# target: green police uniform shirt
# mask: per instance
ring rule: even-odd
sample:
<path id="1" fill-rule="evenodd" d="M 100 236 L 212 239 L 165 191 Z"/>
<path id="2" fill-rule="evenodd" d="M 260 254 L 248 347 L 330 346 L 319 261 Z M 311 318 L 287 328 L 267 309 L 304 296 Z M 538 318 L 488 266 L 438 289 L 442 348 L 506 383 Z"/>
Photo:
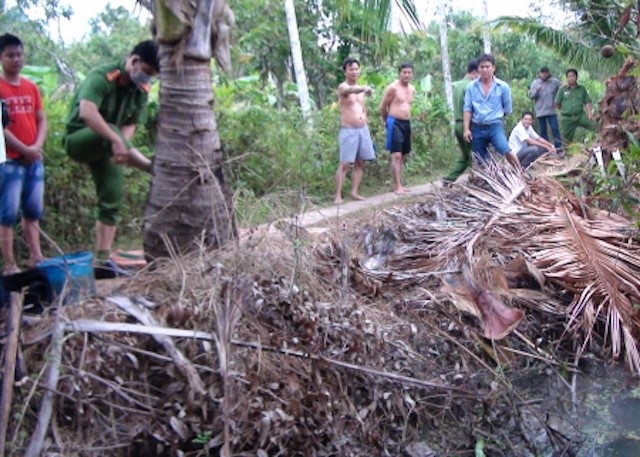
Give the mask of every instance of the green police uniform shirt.
<path id="1" fill-rule="evenodd" d="M 572 88 L 567 85 L 564 85 L 558 91 L 556 97 L 555 102 L 561 106 L 559 111 L 562 116 L 576 116 L 584 112 L 584 105 L 591 103 L 591 100 L 584 86 L 578 85 Z"/>
<path id="2" fill-rule="evenodd" d="M 465 77 L 462 79 L 457 81 L 452 84 L 452 88 L 454 105 L 454 117 L 456 121 L 463 121 L 463 115 L 464 99 L 465 93 L 467 86 L 473 81 Z"/>
<path id="3" fill-rule="evenodd" d="M 70 112 L 66 125 L 67 134 L 86 127 L 79 115 L 79 105 L 81 100 L 87 100 L 95 103 L 101 115 L 107 123 L 115 125 L 119 127 L 139 124 L 145 121 L 145 107 L 148 99 L 147 88 L 142 89 L 123 79 L 125 74 L 125 61 L 119 61 L 97 67 L 89 72 L 85 80 L 81 83 L 72 100 Z"/>

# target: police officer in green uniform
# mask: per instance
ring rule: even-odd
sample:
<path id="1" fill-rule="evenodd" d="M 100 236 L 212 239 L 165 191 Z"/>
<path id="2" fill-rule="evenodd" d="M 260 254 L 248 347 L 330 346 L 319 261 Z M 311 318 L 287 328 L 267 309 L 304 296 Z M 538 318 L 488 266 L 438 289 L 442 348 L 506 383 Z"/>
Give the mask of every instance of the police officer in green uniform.
<path id="1" fill-rule="evenodd" d="M 97 198 L 96 247 L 98 260 L 104 265 L 116 268 L 108 261 L 116 231 L 116 226 L 123 200 L 124 178 L 122 166 L 126 165 L 150 172 L 152 162 L 133 146 L 130 141 L 135 132 L 136 125 L 143 122 L 151 78 L 159 73 L 159 63 L 157 46 L 153 40 L 147 40 L 136 45 L 126 60 L 103 65 L 92 70 L 77 89 L 71 104 L 63 142 L 67 154 L 74 160 L 88 165 L 96 188 Z"/>
<path id="2" fill-rule="evenodd" d="M 592 111 L 592 102 L 584 86 L 577 84 L 578 74 L 577 70 L 573 69 L 566 70 L 567 84 L 561 87 L 556 94 L 555 102 L 560 114 L 560 128 L 563 139 L 566 143 L 572 142 L 577 128 L 582 127 L 589 130 L 594 130 L 597 125 L 593 122 Z"/>
<path id="3" fill-rule="evenodd" d="M 463 112 L 465 91 L 470 82 L 474 80 L 478 77 L 478 67 L 477 60 L 473 59 L 468 62 L 467 68 L 467 72 L 464 78 L 453 83 L 452 88 L 453 95 L 455 124 L 454 131 L 457 142 L 461 151 L 461 156 L 458 157 L 449 173 L 443 179 L 443 184 L 447 185 L 457 180 L 464 172 L 468 168 L 472 165 L 471 147 L 471 143 L 466 141 L 463 136 Z"/>

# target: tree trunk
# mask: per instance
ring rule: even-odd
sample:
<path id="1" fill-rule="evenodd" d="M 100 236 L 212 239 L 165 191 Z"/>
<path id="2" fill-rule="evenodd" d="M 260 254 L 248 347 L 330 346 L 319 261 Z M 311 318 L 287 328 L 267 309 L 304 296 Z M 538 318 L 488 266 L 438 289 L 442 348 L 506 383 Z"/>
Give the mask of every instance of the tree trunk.
<path id="1" fill-rule="evenodd" d="M 448 48 L 447 17 L 447 0 L 440 0 L 439 7 L 439 30 L 440 34 L 441 56 L 446 98 L 448 107 L 451 113 L 453 113 L 454 107 L 452 88 L 451 66 Z M 455 121 L 452 115 L 450 119 L 451 127 L 453 128 Z"/>
<path id="2" fill-rule="evenodd" d="M 304 65 L 301 48 L 296 15 L 295 8 L 293 0 L 284 0 L 284 6 L 288 30 L 295 77 L 297 85 L 300 104 L 303 113 L 306 118 L 309 114 L 311 109 L 309 93 Z"/>
<path id="3" fill-rule="evenodd" d="M 144 245 L 145 253 L 152 258 L 167 256 L 168 252 L 165 237 L 180 254 L 191 251 L 201 244 L 215 248 L 220 247 L 236 236 L 233 212 L 227 193 L 223 175 L 223 155 L 216 120 L 212 109 L 213 101 L 210 61 L 185 58 L 179 65 L 176 61 L 175 47 L 171 45 L 160 45 L 161 67 L 160 109 L 158 125 L 158 134 L 153 169 L 154 174 L 145 213 L 145 230 Z"/>
<path id="4" fill-rule="evenodd" d="M 605 161 L 607 165 L 612 151 L 629 149 L 630 135 L 640 140 L 640 122 L 635 112 L 640 104 L 640 89 L 636 74 L 636 64 L 632 58 L 627 58 L 619 72 L 608 79 L 605 85 L 605 94 L 598 103 L 601 119 L 599 130 L 599 141 L 602 149 L 605 153 Z"/>
<path id="5" fill-rule="evenodd" d="M 492 46 L 491 44 L 490 33 L 489 28 L 487 24 L 489 20 L 488 7 L 488 0 L 482 0 L 483 12 L 483 19 L 485 23 L 483 25 L 483 34 L 484 52 L 490 55 Z"/>

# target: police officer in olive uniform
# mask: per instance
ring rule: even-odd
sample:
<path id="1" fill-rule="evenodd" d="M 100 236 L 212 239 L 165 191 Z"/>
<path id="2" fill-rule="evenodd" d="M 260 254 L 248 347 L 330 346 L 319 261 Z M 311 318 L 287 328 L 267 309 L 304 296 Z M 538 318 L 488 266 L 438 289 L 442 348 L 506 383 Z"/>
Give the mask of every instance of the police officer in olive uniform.
<path id="1" fill-rule="evenodd" d="M 74 160 L 88 165 L 95 185 L 98 199 L 97 207 L 96 240 L 97 259 L 106 267 L 116 268 L 109 260 L 123 199 L 124 179 L 122 164 L 151 172 L 151 161 L 133 147 L 130 141 L 134 134 L 136 125 L 143 122 L 151 78 L 159 73 L 159 63 L 157 45 L 151 39 L 137 44 L 126 60 L 103 65 L 92 70 L 77 89 L 71 104 L 63 144 L 68 155 Z"/>
<path id="2" fill-rule="evenodd" d="M 578 72 L 574 69 L 570 69 L 566 71 L 567 84 L 561 87 L 556 94 L 555 103 L 560 115 L 560 128 L 563 139 L 566 143 L 572 142 L 576 131 L 579 126 L 589 130 L 595 130 L 596 125 L 593 121 L 592 108 L 592 103 L 585 87 L 577 84 Z"/>

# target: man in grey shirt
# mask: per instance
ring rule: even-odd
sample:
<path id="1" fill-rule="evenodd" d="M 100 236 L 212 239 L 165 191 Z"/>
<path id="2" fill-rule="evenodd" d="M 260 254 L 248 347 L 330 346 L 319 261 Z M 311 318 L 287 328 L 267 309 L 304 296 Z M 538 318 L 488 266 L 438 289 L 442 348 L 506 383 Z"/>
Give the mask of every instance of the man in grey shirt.
<path id="1" fill-rule="evenodd" d="M 551 75 L 548 67 L 541 67 L 539 71 L 538 76 L 532 83 L 528 94 L 529 98 L 535 100 L 535 113 L 540 125 L 540 135 L 546 140 L 550 142 L 547 127 L 547 122 L 552 132 L 554 144 L 558 155 L 562 157 L 564 154 L 555 105 L 555 100 L 556 94 L 561 84 L 559 80 Z"/>

